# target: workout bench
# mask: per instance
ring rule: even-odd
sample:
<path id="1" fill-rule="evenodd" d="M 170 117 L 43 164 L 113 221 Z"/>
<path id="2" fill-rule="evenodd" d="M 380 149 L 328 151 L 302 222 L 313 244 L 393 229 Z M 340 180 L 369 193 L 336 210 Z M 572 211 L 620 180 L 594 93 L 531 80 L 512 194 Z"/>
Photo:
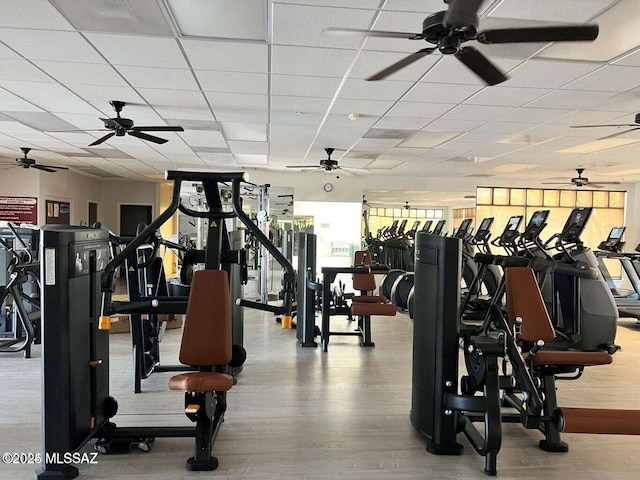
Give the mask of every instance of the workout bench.
<path id="1" fill-rule="evenodd" d="M 194 273 L 185 320 L 179 359 L 182 364 L 197 367 L 198 371 L 179 374 L 171 377 L 168 387 L 172 390 L 185 392 L 185 413 L 190 420 L 196 423 L 195 455 L 187 460 L 187 469 L 203 471 L 214 470 L 218 467 L 218 459 L 210 454 L 226 409 L 226 392 L 232 388 L 233 377 L 225 372 L 232 357 L 231 306 L 227 272 L 222 270 L 201 270 Z"/>

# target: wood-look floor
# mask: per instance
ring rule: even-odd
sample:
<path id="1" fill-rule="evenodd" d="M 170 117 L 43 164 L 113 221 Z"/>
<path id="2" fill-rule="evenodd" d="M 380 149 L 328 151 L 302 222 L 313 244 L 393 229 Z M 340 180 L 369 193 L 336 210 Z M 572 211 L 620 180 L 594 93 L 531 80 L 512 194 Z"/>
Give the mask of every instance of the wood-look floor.
<path id="1" fill-rule="evenodd" d="M 405 315 L 373 320 L 374 348 L 361 348 L 354 337 L 332 337 L 329 352 L 296 347 L 295 331 L 281 329 L 270 315 L 247 311 L 244 338 L 249 357 L 236 385 L 229 393 L 226 419 L 213 451 L 221 463 L 215 472 L 187 472 L 183 462 L 192 455 L 193 439 L 157 439 L 150 453 L 137 451 L 127 455 L 100 456 L 98 465 L 81 465 L 81 479 L 124 479 L 139 480 L 212 478 L 258 480 L 345 479 L 483 479 L 483 460 L 461 436 L 465 449 L 463 456 L 434 456 L 425 451 L 425 440 L 415 433 L 410 423 L 412 321 Z M 571 450 L 564 454 L 545 453 L 536 447 L 541 435 L 513 424 L 504 426 L 504 440 L 498 459 L 498 479 L 528 479 L 635 480 L 640 478 L 640 437 L 565 435 Z M 20 354 L 0 354 L 0 452 L 41 452 L 40 358 L 23 359 Z M 617 341 L 624 349 L 615 355 L 614 365 L 588 369 L 581 381 L 559 383 L 560 405 L 640 409 L 640 329 L 633 320 L 620 320 Z M 169 373 L 157 373 L 143 383 L 143 394 L 132 394 L 130 343 L 128 334 L 113 334 L 112 339 L 112 391 L 119 403 L 118 425 L 178 425 L 188 423 L 182 412 L 183 394 L 167 391 Z M 0 465 L 0 479 L 32 479 L 35 465 Z M 162 346 L 165 363 L 176 363 L 180 331 L 168 330 Z M 338 317 L 331 322 L 334 328 L 347 327 L 347 321 Z M 41 352 L 36 346 L 34 356 Z"/>

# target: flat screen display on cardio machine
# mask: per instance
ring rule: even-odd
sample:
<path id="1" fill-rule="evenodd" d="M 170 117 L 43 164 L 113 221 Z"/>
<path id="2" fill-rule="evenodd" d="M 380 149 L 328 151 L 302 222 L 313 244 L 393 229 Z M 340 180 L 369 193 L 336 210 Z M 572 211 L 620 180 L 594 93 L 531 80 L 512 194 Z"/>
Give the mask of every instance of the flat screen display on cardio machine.
<path id="1" fill-rule="evenodd" d="M 579 207 L 573 209 L 563 228 L 560 238 L 565 242 L 570 242 L 572 243 L 580 241 L 580 237 L 592 212 L 592 207 Z"/>
<path id="2" fill-rule="evenodd" d="M 461 223 L 454 235 L 455 238 L 464 238 L 468 232 L 472 219 L 470 218 L 468 219 L 464 219 Z"/>
<path id="3" fill-rule="evenodd" d="M 523 219 L 523 215 L 518 215 L 510 217 L 506 226 L 500 237 L 501 241 L 508 244 L 513 242 L 519 234 L 518 229 Z"/>
<path id="4" fill-rule="evenodd" d="M 625 231 L 626 227 L 622 226 L 617 227 L 613 227 L 604 243 L 604 248 L 614 248 L 618 247 L 621 248 L 625 243 L 620 241 Z"/>
<path id="5" fill-rule="evenodd" d="M 550 211 L 548 210 L 539 210 L 534 213 L 528 223 L 522 236 L 526 240 L 530 241 L 536 238 L 544 227 Z"/>
<path id="6" fill-rule="evenodd" d="M 431 225 L 432 227 L 433 221 L 431 220 L 427 220 L 429 221 L 426 221 L 421 230 L 421 232 L 430 233 Z"/>
<path id="7" fill-rule="evenodd" d="M 483 241 L 490 232 L 490 229 L 494 220 L 494 217 L 488 217 L 483 219 L 475 234 L 474 239 L 476 242 Z"/>
<path id="8" fill-rule="evenodd" d="M 434 235 L 439 235 L 441 234 L 443 229 L 446 222 L 446 220 L 439 220 L 434 228 L 433 232 L 430 232 Z"/>

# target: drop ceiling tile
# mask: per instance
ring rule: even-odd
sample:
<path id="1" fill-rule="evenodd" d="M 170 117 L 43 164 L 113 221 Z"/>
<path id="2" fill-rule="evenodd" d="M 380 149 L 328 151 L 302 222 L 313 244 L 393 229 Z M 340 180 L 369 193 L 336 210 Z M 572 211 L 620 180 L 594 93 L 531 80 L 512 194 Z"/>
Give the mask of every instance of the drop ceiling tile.
<path id="1" fill-rule="evenodd" d="M 1 43 L 0 44 L 0 59 L 21 59 L 20 55 L 18 54 L 8 47 Z"/>
<path id="2" fill-rule="evenodd" d="M 106 115 L 113 111 L 109 103 L 112 100 L 120 100 L 129 103 L 144 103 L 143 99 L 135 90 L 130 87 L 85 85 L 69 85 L 69 89 L 96 107 Z"/>
<path id="3" fill-rule="evenodd" d="M 502 86 L 497 85 L 485 88 L 466 100 L 464 103 L 475 105 L 492 105 L 518 107 L 522 106 L 552 91 L 549 89 L 521 88 Z"/>
<path id="4" fill-rule="evenodd" d="M 323 119 L 324 115 L 320 113 L 314 113 L 316 114 L 309 113 L 282 111 L 278 111 L 272 110 L 270 114 L 270 124 L 291 125 L 297 125 L 318 126 Z"/>
<path id="5" fill-rule="evenodd" d="M 291 3 L 295 4 L 316 5 L 320 5 L 332 7 L 337 6 L 337 7 L 344 6 L 344 0 L 279 0 L 279 3 Z M 379 0 L 349 0 L 349 6 L 353 8 L 372 9 L 376 10 L 379 6 Z"/>
<path id="6" fill-rule="evenodd" d="M 373 115 L 369 116 L 363 115 L 359 116 L 356 120 L 352 120 L 348 115 L 340 114 L 342 115 L 328 115 L 325 121 L 325 125 L 330 126 L 343 126 L 349 128 L 353 127 L 354 125 L 365 128 L 370 128 L 378 121 L 379 117 Z"/>
<path id="7" fill-rule="evenodd" d="M 268 110 L 268 97 L 265 95 L 260 95 L 233 93 L 212 92 L 204 92 L 214 111 L 219 108 L 226 109 L 233 108 L 243 110 Z"/>
<path id="8" fill-rule="evenodd" d="M 539 0 L 533 4 L 527 0 L 511 0 L 508 2 L 502 2 L 490 12 L 490 17 L 508 18 L 519 19 L 544 21 L 556 23 L 581 23 L 585 22 L 605 9 L 616 2 L 616 0 L 563 0 L 561 3 L 554 0 Z"/>
<path id="9" fill-rule="evenodd" d="M 341 90 L 338 98 L 351 99 L 374 100 L 398 100 L 410 89 L 413 84 L 409 82 L 388 81 L 372 82 L 359 79 L 347 79 Z"/>
<path id="10" fill-rule="evenodd" d="M 475 75 L 474 73 L 455 58 L 448 56 L 438 55 L 434 53 L 430 58 L 438 58 L 439 60 L 428 72 L 422 81 L 433 83 L 480 85 L 484 86 L 485 82 Z M 492 55 L 491 60 L 502 72 L 506 73 L 510 71 L 520 64 L 523 60 L 517 60 L 501 58 L 494 58 Z"/>
<path id="11" fill-rule="evenodd" d="M 253 43 L 240 43 L 220 41 L 180 39 L 192 68 L 199 70 L 212 70 L 245 72 L 268 73 L 268 45 Z"/>
<path id="12" fill-rule="evenodd" d="M 16 96 L 10 93 L 0 89 L 0 112 L 22 111 L 25 112 L 34 112 L 43 111 L 39 107 Z"/>
<path id="13" fill-rule="evenodd" d="M 640 67 L 616 66 L 605 66 L 563 87 L 573 90 L 605 91 L 610 92 L 622 92 L 640 86 Z"/>
<path id="14" fill-rule="evenodd" d="M 143 67 L 129 66 L 118 66 L 117 69 L 127 80 L 133 87 L 140 88 L 170 89 L 179 90 L 197 90 L 199 89 L 191 71 L 186 69 L 164 68 Z"/>
<path id="15" fill-rule="evenodd" d="M 303 114 L 312 113 L 325 113 L 330 104 L 331 98 L 300 97 L 273 95 L 271 97 L 271 111 L 300 112 Z"/>
<path id="16" fill-rule="evenodd" d="M 170 107 L 189 108 L 198 108 L 203 109 L 208 108 L 205 99 L 200 91 L 178 90 L 164 89 L 137 88 L 138 91 L 150 105 L 166 106 Z"/>
<path id="17" fill-rule="evenodd" d="M 5 81 L 1 85 L 11 92 L 37 105 L 41 108 L 52 112 L 73 113 L 83 114 L 100 113 L 86 102 L 65 88 L 58 83 Z"/>
<path id="18" fill-rule="evenodd" d="M 95 50 L 79 33 L 63 31 L 12 29 L 0 28 L 0 40 L 30 60 L 41 60 L 64 61 L 86 63 L 102 63 L 103 59 Z"/>
<path id="19" fill-rule="evenodd" d="M 277 74 L 300 75 L 305 75 L 323 77 L 343 77 L 356 54 L 351 50 L 276 45 L 272 46 L 272 67 L 271 72 Z"/>
<path id="20" fill-rule="evenodd" d="M 291 75 L 279 75 L 271 74 L 271 94 L 276 95 L 307 96 L 310 97 L 333 97 L 340 83 L 341 78 L 318 77 Z"/>
<path id="21" fill-rule="evenodd" d="M 339 9 L 325 6 L 295 5 L 274 3 L 272 12 L 273 32 L 273 45 L 299 45 L 357 49 L 363 42 L 363 38 L 356 36 L 331 36 L 322 34 L 323 30 L 330 27 L 345 28 L 367 29 L 373 20 L 375 11 L 344 8 L 348 5 L 341 5 Z"/>
<path id="22" fill-rule="evenodd" d="M 191 130 L 178 133 L 178 134 L 188 145 L 193 146 L 223 147 L 227 147 L 226 142 L 220 131 L 197 131 Z M 171 146 L 175 148 L 175 145 Z"/>
<path id="23" fill-rule="evenodd" d="M 34 129 L 42 131 L 49 130 L 62 130 L 75 129 L 74 125 L 68 123 L 54 115 L 46 112 L 11 112 L 10 117 Z"/>
<path id="24" fill-rule="evenodd" d="M 627 92 L 612 96 L 597 104 L 588 108 L 590 110 L 602 110 L 630 112 L 634 112 L 640 111 L 640 96 L 636 93 Z"/>
<path id="25" fill-rule="evenodd" d="M 439 117 L 456 106 L 455 104 L 426 103 L 416 102 L 398 102 L 391 108 L 387 114 L 387 116 L 394 117 L 405 117 L 428 118 L 434 119 Z"/>
<path id="26" fill-rule="evenodd" d="M 446 7 L 441 0 L 387 0 L 384 6 L 384 10 L 395 11 L 413 12 L 424 13 L 434 13 L 446 9 Z M 483 5 L 479 10 L 479 12 L 484 11 L 485 5 Z M 490 0 L 485 0 L 485 4 L 490 3 Z"/>
<path id="27" fill-rule="evenodd" d="M 5 80 L 13 81 L 36 82 L 54 82 L 54 80 L 35 66 L 23 59 L 2 59 L 2 67 L 0 70 L 0 81 Z"/>
<path id="28" fill-rule="evenodd" d="M 374 51 L 361 51 L 350 74 L 350 78 L 367 78 L 397 62 L 405 57 L 405 53 Z M 387 80 L 400 81 L 409 81 L 414 82 L 420 79 L 429 68 L 438 61 L 441 57 L 437 55 L 431 55 L 400 70 L 387 77 Z"/>
<path id="29" fill-rule="evenodd" d="M 559 88 L 597 69 L 599 65 L 594 63 L 559 61 L 535 60 L 529 60 L 524 63 L 513 70 L 510 74 L 509 82 L 504 86 L 543 88 Z"/>
<path id="30" fill-rule="evenodd" d="M 171 38 L 166 38 L 88 33 L 87 38 L 109 62 L 115 65 L 125 65 L 149 67 L 184 68 L 189 67 L 176 41 Z"/>
<path id="31" fill-rule="evenodd" d="M 511 121 L 495 121 L 493 122 L 488 122 L 483 125 L 476 128 L 473 132 L 480 133 L 496 133 L 505 135 L 517 133 L 537 126 L 539 123 L 522 123 Z"/>
<path id="32" fill-rule="evenodd" d="M 324 147 L 325 146 L 330 146 L 334 148 L 347 149 L 359 141 L 363 134 L 363 130 L 350 128 L 338 127 L 325 127 L 320 131 L 316 141 L 316 145 Z"/>
<path id="33" fill-rule="evenodd" d="M 428 83 L 420 82 L 401 100 L 405 101 L 442 103 L 460 103 L 479 91 L 484 87 L 473 85 L 467 85 L 444 83 Z"/>
<path id="34" fill-rule="evenodd" d="M 257 73 L 233 72 L 227 72 L 207 70 L 196 70 L 195 72 L 201 87 L 205 91 L 225 92 L 232 93 L 268 94 L 268 75 Z"/>
<path id="35" fill-rule="evenodd" d="M 138 35 L 159 35 L 171 36 L 172 32 L 165 15 L 155 0 L 124 0 L 114 1 L 92 0 L 79 1 L 75 0 L 52 0 L 65 17 L 80 31 L 123 33 L 134 33 Z"/>
<path id="36" fill-rule="evenodd" d="M 167 120 L 168 124 L 172 124 L 168 119 L 173 119 L 177 121 L 182 120 L 187 120 L 193 122 L 204 121 L 202 122 L 214 121 L 214 117 L 210 110 L 206 106 L 198 108 L 180 107 L 159 106 L 152 104 L 160 116 Z"/>
<path id="37" fill-rule="evenodd" d="M 565 109 L 537 108 L 528 108 L 524 107 L 515 109 L 500 118 L 500 122 L 532 123 L 542 123 L 551 122 L 560 117 L 569 114 L 573 110 Z"/>
<path id="38" fill-rule="evenodd" d="M 583 109 L 604 101 L 609 97 L 613 96 L 613 92 L 584 91 L 567 90 L 557 90 L 527 104 L 527 107 L 536 108 L 551 108 L 576 109 Z"/>
<path id="39" fill-rule="evenodd" d="M 229 140 L 247 141 L 254 142 L 267 142 L 267 124 L 238 123 L 230 122 L 221 122 L 221 126 L 226 138 Z"/>
<path id="40" fill-rule="evenodd" d="M 366 115 L 381 116 L 393 106 L 394 102 L 390 101 L 364 100 L 342 99 L 337 99 L 334 104 L 331 110 L 331 114 L 340 115 L 348 115 L 351 113 L 357 113 L 361 115 Z"/>
<path id="41" fill-rule="evenodd" d="M 430 121 L 427 125 L 422 128 L 425 130 L 458 131 L 467 132 L 487 123 L 485 120 L 459 120 L 461 119 L 452 120 L 441 118 Z"/>
<path id="42" fill-rule="evenodd" d="M 460 135 L 460 132 L 425 131 L 421 131 L 400 144 L 401 147 L 408 148 L 432 148 L 447 142 Z"/>
<path id="43" fill-rule="evenodd" d="M 462 104 L 452 109 L 443 115 L 443 118 L 448 119 L 459 119 L 463 120 L 470 119 L 476 119 L 489 121 L 494 120 L 512 111 L 512 107 L 496 106 L 486 106 L 466 105 Z"/>
<path id="44" fill-rule="evenodd" d="M 221 108 L 217 108 L 213 111 L 218 121 L 225 121 L 243 123 L 268 123 L 269 119 L 269 113 L 265 110 L 261 111 L 255 110 L 237 110 Z"/>
<path id="45" fill-rule="evenodd" d="M 219 131 L 220 129 L 218 122 L 211 120 L 190 120 L 182 118 L 173 119 L 165 118 L 165 122 L 169 125 L 174 126 L 182 126 L 186 130 L 194 130 L 215 131 Z"/>
<path id="46" fill-rule="evenodd" d="M 127 84 L 113 67 L 104 63 L 81 63 L 50 61 L 34 61 L 36 65 L 61 83 L 68 84 L 102 85 L 119 86 L 126 86 Z"/>
<path id="47" fill-rule="evenodd" d="M 504 135 L 495 133 L 486 133 L 466 132 L 451 141 L 459 141 L 467 143 L 492 143 L 496 142 L 504 137 Z M 429 125 L 428 129 L 432 128 Z"/>
<path id="48" fill-rule="evenodd" d="M 360 150 L 365 151 L 368 149 L 380 153 L 385 153 L 405 140 L 403 139 L 390 139 L 368 138 L 361 138 L 356 144 L 356 148 Z"/>
<path id="49" fill-rule="evenodd" d="M 5 3 L 0 19 L 0 26 L 5 27 L 58 30 L 72 30 L 73 28 L 65 18 L 48 2 L 44 2 L 40 0 L 23 0 L 16 2 Z"/>
<path id="50" fill-rule="evenodd" d="M 397 129 L 420 130 L 429 123 L 433 119 L 414 117 L 400 117 L 384 116 L 378 120 L 376 124 L 375 123 L 376 128 L 393 129 Z"/>
<path id="51" fill-rule="evenodd" d="M 267 142 L 239 141 L 229 141 L 229 147 L 234 155 L 240 154 L 259 155 L 267 155 L 268 153 L 269 147 Z"/>
<path id="52" fill-rule="evenodd" d="M 267 165 L 268 161 L 267 155 L 249 154 L 234 154 L 234 157 L 238 165 Z"/>

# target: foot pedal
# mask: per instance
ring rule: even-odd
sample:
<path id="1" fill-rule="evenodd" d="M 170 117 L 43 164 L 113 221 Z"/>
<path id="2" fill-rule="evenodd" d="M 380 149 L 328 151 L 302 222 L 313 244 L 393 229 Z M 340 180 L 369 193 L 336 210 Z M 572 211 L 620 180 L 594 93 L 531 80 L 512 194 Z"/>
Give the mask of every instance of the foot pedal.
<path id="1" fill-rule="evenodd" d="M 200 408 L 200 405 L 198 404 L 190 404 L 186 406 L 185 411 L 186 414 L 197 414 Z"/>

